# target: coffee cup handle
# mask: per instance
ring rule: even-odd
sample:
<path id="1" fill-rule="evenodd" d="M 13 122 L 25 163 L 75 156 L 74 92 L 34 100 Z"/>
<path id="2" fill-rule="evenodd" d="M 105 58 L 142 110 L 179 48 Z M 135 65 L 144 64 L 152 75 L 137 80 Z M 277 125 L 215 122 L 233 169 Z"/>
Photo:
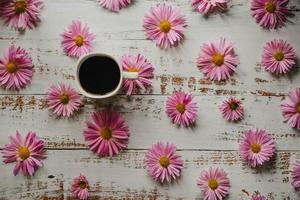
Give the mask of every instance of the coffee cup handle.
<path id="1" fill-rule="evenodd" d="M 138 72 L 129 72 L 123 71 L 123 78 L 126 79 L 138 79 Z"/>

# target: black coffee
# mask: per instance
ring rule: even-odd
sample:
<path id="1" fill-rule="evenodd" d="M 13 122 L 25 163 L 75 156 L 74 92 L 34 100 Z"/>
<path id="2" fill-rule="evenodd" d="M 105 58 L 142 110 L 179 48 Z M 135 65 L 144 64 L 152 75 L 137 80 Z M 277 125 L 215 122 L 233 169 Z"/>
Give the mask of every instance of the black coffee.
<path id="1" fill-rule="evenodd" d="M 108 57 L 102 56 L 94 56 L 85 60 L 82 64 L 79 70 L 79 80 L 82 87 L 86 92 L 94 94 L 103 95 L 104 95 L 111 92 L 116 89 L 119 83 L 120 79 L 120 70 L 117 63 L 112 59 Z"/>

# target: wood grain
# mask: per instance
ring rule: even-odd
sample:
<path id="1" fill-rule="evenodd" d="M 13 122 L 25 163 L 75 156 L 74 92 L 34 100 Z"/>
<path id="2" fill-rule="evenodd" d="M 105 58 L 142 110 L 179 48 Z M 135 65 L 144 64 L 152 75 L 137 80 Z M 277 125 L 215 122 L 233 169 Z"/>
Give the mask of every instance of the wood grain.
<path id="1" fill-rule="evenodd" d="M 289 17 L 286 27 L 278 30 L 262 30 L 249 13 L 251 0 L 232 0 L 229 5 L 229 12 L 210 16 L 206 19 L 191 9 L 190 0 L 138 0 L 118 14 L 109 12 L 98 6 L 96 0 L 44 0 L 45 5 L 42 14 L 42 21 L 37 28 L 20 33 L 4 26 L 0 30 L 0 57 L 11 44 L 21 45 L 29 51 L 33 59 L 35 73 L 31 84 L 25 89 L 18 92 L 0 90 L 0 150 L 8 141 L 8 137 L 18 129 L 24 134 L 29 130 L 33 130 L 46 141 L 48 158 L 44 160 L 45 167 L 37 171 L 36 176 L 30 178 L 21 176 L 12 176 L 13 164 L 0 164 L 0 200 L 73 199 L 69 189 L 72 178 L 83 172 L 88 178 L 91 185 L 91 199 L 203 199 L 196 183 L 200 171 L 211 166 L 222 166 L 228 173 L 231 183 L 229 200 L 248 200 L 247 192 L 251 193 L 258 190 L 270 200 L 300 200 L 299 196 L 290 185 L 291 180 L 290 176 L 292 165 L 295 161 L 300 159 L 300 133 L 283 123 L 279 105 L 290 90 L 300 86 L 300 69 L 299 62 L 290 74 L 280 77 L 271 75 L 264 70 L 260 63 L 262 50 L 264 43 L 274 38 L 281 38 L 290 42 L 294 47 L 299 58 L 300 52 L 300 0 L 290 0 L 290 5 L 294 15 Z M 82 97 L 83 105 L 79 113 L 69 120 L 56 118 L 48 109 L 45 93 L 50 85 L 62 82 L 76 86 L 75 75 L 76 59 L 69 58 L 63 52 L 60 44 L 62 31 L 75 19 L 86 22 L 96 36 L 93 51 L 109 53 L 118 59 L 125 53 L 145 55 L 155 68 L 155 75 L 152 86 L 146 91 L 139 91 L 129 98 L 122 95 L 103 101 L 95 101 Z M 83 139 L 82 131 L 92 112 L 99 111 L 108 107 L 122 113 L 130 127 L 130 141 L 128 150 L 113 158 L 99 158 L 88 150 Z M 186 17 L 188 26 L 185 35 L 185 40 L 178 48 L 165 50 L 158 49 L 153 42 L 145 38 L 142 26 L 142 18 L 152 5 L 163 2 L 178 6 Z M 235 75 L 229 81 L 207 81 L 196 67 L 196 61 L 202 42 L 220 39 L 222 35 L 233 43 L 240 62 Z M 172 184 L 157 184 L 148 177 L 144 163 L 144 153 L 156 141 L 168 141 L 176 144 L 185 161 L 182 177 Z M 240 160 L 237 150 L 239 141 L 244 131 L 256 127 L 265 129 L 270 132 L 277 142 L 276 155 L 267 166 L 253 170 Z M 174 126 L 165 114 L 165 103 L 168 95 L 180 90 L 192 93 L 199 108 L 196 126 L 188 129 Z M 245 109 L 245 119 L 238 123 L 229 123 L 222 119 L 218 107 L 230 94 L 242 99 Z"/>
<path id="2" fill-rule="evenodd" d="M 142 20 L 144 13 L 148 11 L 150 7 L 161 1 L 152 1 L 148 0 L 137 3 L 117 14 L 107 12 L 95 5 L 96 1 L 76 0 L 58 1 L 45 1 L 45 8 L 42 14 L 42 22 L 37 29 L 20 34 L 5 27 L 1 32 L 0 39 L 1 43 L 0 56 L 11 43 L 24 46 L 29 50 L 34 60 L 36 72 L 31 85 L 21 92 L 25 94 L 44 94 L 49 86 L 58 82 L 66 82 L 75 86 L 75 73 L 76 59 L 71 59 L 64 55 L 60 43 L 61 39 L 60 35 L 73 19 L 78 19 L 89 24 L 96 37 L 94 44 L 94 51 L 109 53 L 119 59 L 124 53 L 143 53 L 155 67 L 155 78 L 153 82 L 153 87 L 146 93 L 155 94 L 170 94 L 179 89 L 201 95 L 206 92 L 214 94 L 220 90 L 224 93 L 249 93 L 258 94 L 262 92 L 266 94 L 280 95 L 300 84 L 299 66 L 287 76 L 279 77 L 273 76 L 263 70 L 260 64 L 261 54 L 264 43 L 276 37 L 285 39 L 294 45 L 296 51 L 300 53 L 300 23 L 300 17 L 299 12 L 294 12 L 295 16 L 289 19 L 292 21 L 287 23 L 287 27 L 279 30 L 264 31 L 257 25 L 250 15 L 250 0 L 233 0 L 230 12 L 224 15 L 212 15 L 207 20 L 191 9 L 189 3 L 181 0 L 176 0 L 168 2 L 179 6 L 186 16 L 188 25 L 186 32 L 186 40 L 177 49 L 162 50 L 156 47 L 153 42 L 145 39 L 142 27 Z M 206 80 L 196 67 L 196 60 L 202 43 L 211 40 L 218 40 L 221 36 L 229 39 L 234 45 L 240 61 L 237 71 L 230 82 L 211 82 Z M 299 8 L 299 2 L 292 0 L 291 5 Z M 89 10 L 92 15 L 79 15 L 74 13 L 85 13 Z M 13 92 L 1 91 L 8 94 Z M 107 21 L 111 23 L 103 23 Z"/>
<path id="3" fill-rule="evenodd" d="M 222 166 L 227 172 L 230 178 L 231 184 L 230 194 L 228 199 L 248 200 L 249 198 L 244 191 L 251 193 L 257 190 L 262 191 L 270 200 L 279 199 L 283 200 L 298 199 L 298 196 L 290 185 L 290 175 L 291 165 L 295 160 L 300 158 L 300 151 L 294 152 L 279 152 L 266 168 L 256 169 L 252 169 L 243 163 L 238 158 L 238 153 L 234 151 L 179 151 L 178 153 L 183 157 L 185 162 L 181 178 L 172 184 L 158 184 L 151 180 L 146 171 L 144 163 L 144 151 L 139 151 L 133 150 L 122 153 L 119 156 L 111 158 L 99 158 L 90 152 L 83 150 L 72 151 L 60 150 L 53 150 L 48 152 L 48 158 L 44 161 L 46 166 L 37 171 L 35 177 L 29 179 L 19 176 L 11 178 L 13 165 L 6 165 L 3 167 L 5 172 L 1 176 L 5 181 L 0 181 L 0 194 L 3 200 L 18 199 L 73 199 L 69 191 L 71 181 L 73 177 L 81 173 L 85 174 L 89 179 L 91 187 L 91 199 L 201 199 L 201 192 L 197 187 L 196 182 L 201 170 L 207 169 L 211 166 Z"/>
<path id="4" fill-rule="evenodd" d="M 299 132 L 291 128 L 286 124 L 282 122 L 282 117 L 279 105 L 283 97 L 272 97 L 245 95 L 237 97 L 243 99 L 243 103 L 246 109 L 245 114 L 245 119 L 237 123 L 230 123 L 225 121 L 222 117 L 218 107 L 227 96 L 196 96 L 194 100 L 199 107 L 198 116 L 195 127 L 190 128 L 178 127 L 172 124 L 170 120 L 165 113 L 165 103 L 168 96 L 151 96 L 139 95 L 129 98 L 125 96 L 118 96 L 112 99 L 105 101 L 96 102 L 88 99 L 83 99 L 84 104 L 79 113 L 71 119 L 59 119 L 48 110 L 45 95 L 26 95 L 22 96 L 16 95 L 5 96 L 0 96 L 0 120 L 5 126 L 0 126 L 0 137 L 3 138 L 0 142 L 0 148 L 8 141 L 7 135 L 15 132 L 16 128 L 25 134 L 29 130 L 34 130 L 43 138 L 47 141 L 47 148 L 81 148 L 86 148 L 82 133 L 85 126 L 85 121 L 90 119 L 91 113 L 102 110 L 106 108 L 111 108 L 123 114 L 126 120 L 130 130 L 130 141 L 129 148 L 138 149 L 143 149 L 155 142 L 159 140 L 169 141 L 177 144 L 178 148 L 184 149 L 219 150 L 237 150 L 239 140 L 244 131 L 256 127 L 265 129 L 273 135 L 277 142 L 277 146 L 279 150 L 299 150 Z"/>

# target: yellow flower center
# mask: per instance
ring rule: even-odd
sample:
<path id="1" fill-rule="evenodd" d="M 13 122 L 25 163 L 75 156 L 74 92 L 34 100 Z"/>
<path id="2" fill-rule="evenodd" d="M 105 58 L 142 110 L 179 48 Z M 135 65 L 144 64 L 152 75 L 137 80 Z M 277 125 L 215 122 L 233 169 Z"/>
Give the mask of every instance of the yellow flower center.
<path id="1" fill-rule="evenodd" d="M 276 10 L 276 5 L 273 1 L 273 0 L 270 1 L 265 4 L 265 10 L 270 13 L 274 13 Z"/>
<path id="2" fill-rule="evenodd" d="M 100 133 L 101 137 L 106 140 L 109 140 L 112 136 L 112 130 L 108 128 L 103 128 Z"/>
<path id="3" fill-rule="evenodd" d="M 130 67 L 126 70 L 129 72 L 140 72 L 138 71 L 140 70 L 135 67 Z"/>
<path id="4" fill-rule="evenodd" d="M 85 181 L 80 181 L 79 186 L 81 189 L 85 189 L 86 187 L 87 186 Z"/>
<path id="5" fill-rule="evenodd" d="M 14 5 L 15 9 L 15 10 L 17 13 L 21 13 L 25 11 L 27 7 L 27 2 L 24 0 L 19 0 L 17 1 L 16 1 Z"/>
<path id="6" fill-rule="evenodd" d="M 74 40 L 74 41 L 78 47 L 80 47 L 84 44 L 84 40 L 83 36 L 79 35 L 75 37 Z"/>
<path id="7" fill-rule="evenodd" d="M 162 156 L 161 158 L 160 156 L 159 162 L 162 167 L 167 168 L 170 164 L 170 159 L 168 157 L 164 156 Z"/>
<path id="8" fill-rule="evenodd" d="M 252 144 L 251 147 L 252 152 L 255 153 L 259 153 L 261 150 L 261 145 L 259 144 Z"/>
<path id="9" fill-rule="evenodd" d="M 25 160 L 29 158 L 30 156 L 30 152 L 28 147 L 22 146 L 20 148 L 19 146 L 18 153 L 19 157 L 23 160 Z"/>
<path id="10" fill-rule="evenodd" d="M 69 103 L 69 99 L 70 100 L 68 95 L 66 94 L 62 94 L 60 97 L 60 102 L 65 105 Z"/>
<path id="11" fill-rule="evenodd" d="M 169 21 L 165 19 L 166 20 L 162 20 L 160 23 L 159 27 L 162 32 L 167 33 L 171 30 L 172 26 L 170 22 Z"/>
<path id="12" fill-rule="evenodd" d="M 298 103 L 296 107 L 296 111 L 300 114 L 300 103 Z"/>
<path id="13" fill-rule="evenodd" d="M 209 189 L 210 188 L 213 190 L 217 189 L 219 185 L 216 179 L 210 179 L 208 182 Z"/>
<path id="14" fill-rule="evenodd" d="M 18 67 L 17 68 L 17 63 L 14 61 L 10 61 L 12 62 L 9 62 L 5 65 L 6 69 L 9 73 L 13 73 L 17 71 Z"/>
<path id="15" fill-rule="evenodd" d="M 186 109 L 184 104 L 182 103 L 180 103 L 176 105 L 176 110 L 180 113 L 184 113 Z"/>
<path id="16" fill-rule="evenodd" d="M 274 58 L 278 61 L 282 61 L 284 59 L 284 55 L 282 51 L 277 51 L 276 53 L 275 51 Z"/>
<path id="17" fill-rule="evenodd" d="M 232 102 L 230 103 L 229 104 L 231 110 L 236 110 L 239 106 L 239 104 L 235 102 Z"/>
<path id="18" fill-rule="evenodd" d="M 219 53 L 215 53 L 212 57 L 212 61 L 215 65 L 220 66 L 224 64 L 224 55 Z"/>

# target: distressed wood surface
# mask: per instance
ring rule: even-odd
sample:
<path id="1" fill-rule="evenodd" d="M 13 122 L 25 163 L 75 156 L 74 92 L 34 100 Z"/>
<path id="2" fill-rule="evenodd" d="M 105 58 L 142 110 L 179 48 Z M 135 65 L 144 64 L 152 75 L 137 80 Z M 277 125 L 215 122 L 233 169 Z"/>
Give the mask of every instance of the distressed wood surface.
<path id="1" fill-rule="evenodd" d="M 266 168 L 256 169 L 252 169 L 247 166 L 238 159 L 238 153 L 235 151 L 178 151 L 184 158 L 184 167 L 181 178 L 172 184 L 157 184 L 150 179 L 146 173 L 144 162 L 145 151 L 130 150 L 112 158 L 102 158 L 100 159 L 88 151 L 83 150 L 71 151 L 53 150 L 48 152 L 48 157 L 45 161 L 45 167 L 39 170 L 34 178 L 28 179 L 18 176 L 12 179 L 10 173 L 1 174 L 1 178 L 7 181 L 0 181 L 0 194 L 5 199 L 72 199 L 69 191 L 71 179 L 78 174 L 83 173 L 88 177 L 91 184 L 91 199 L 202 199 L 199 190 L 195 184 L 201 170 L 206 169 L 214 165 L 222 166 L 230 175 L 231 186 L 229 199 L 236 199 L 247 200 L 249 198 L 245 192 L 251 193 L 254 191 L 259 190 L 269 197 L 270 200 L 279 199 L 283 200 L 298 199 L 298 197 L 290 186 L 290 175 L 291 165 L 296 159 L 300 159 L 300 151 L 286 152 L 277 152 L 276 156 Z"/>
<path id="2" fill-rule="evenodd" d="M 165 103 L 168 96 L 146 95 L 136 95 L 130 98 L 123 96 L 119 96 L 109 100 L 97 102 L 88 99 L 84 99 L 84 104 L 80 111 L 76 116 L 69 120 L 59 119 L 48 110 L 45 95 L 26 95 L 22 96 L 16 95 L 5 96 L 0 96 L 0 120 L 5 126 L 0 126 L 0 137 L 4 139 L 0 141 L 0 148 L 8 141 L 7 135 L 15 132 L 16 127 L 21 131 L 31 130 L 33 126 L 36 132 L 47 141 L 47 148 L 64 148 L 62 149 L 86 148 L 82 134 L 85 127 L 85 121 L 90 119 L 91 113 L 105 108 L 106 107 L 111 107 L 123 114 L 127 122 L 130 129 L 130 139 L 129 148 L 138 149 L 145 149 L 153 143 L 159 140 L 173 142 L 180 148 L 184 149 L 215 150 L 236 150 L 238 147 L 238 142 L 242 134 L 245 130 L 257 127 L 265 129 L 272 133 L 278 144 L 277 145 L 278 150 L 299 150 L 299 145 L 300 135 L 298 131 L 291 129 L 288 125 L 283 123 L 281 113 L 279 106 L 283 97 L 272 97 L 268 98 L 261 96 L 244 95 L 238 97 L 242 99 L 245 107 L 245 119 L 237 123 L 231 123 L 224 120 L 218 108 L 221 102 L 228 97 L 224 96 L 194 96 L 199 108 L 198 117 L 195 127 L 191 128 L 178 127 L 172 123 L 165 113 Z"/>
<path id="3" fill-rule="evenodd" d="M 109 12 L 99 7 L 96 0 L 46 0 L 42 15 L 42 22 L 35 30 L 27 30 L 22 34 L 1 25 L 0 32 L 0 56 L 4 53 L 10 44 L 20 45 L 28 49 L 34 61 L 35 72 L 31 85 L 19 92 L 0 90 L 0 150 L 8 141 L 8 137 L 17 129 L 24 133 L 30 130 L 36 131 L 46 142 L 48 158 L 44 160 L 45 166 L 37 171 L 36 176 L 29 178 L 12 175 L 13 164 L 4 165 L 1 161 L 0 169 L 0 200 L 29 199 L 72 199 L 69 189 L 72 178 L 80 173 L 87 175 L 91 184 L 93 199 L 202 199 L 200 190 L 196 187 L 196 181 L 201 170 L 206 169 L 210 166 L 221 166 L 228 172 L 231 183 L 229 200 L 245 200 L 249 199 L 246 193 L 258 190 L 272 200 L 300 200 L 300 195 L 296 193 L 290 185 L 290 171 L 293 163 L 300 158 L 300 133 L 283 123 L 279 106 L 289 90 L 300 86 L 300 64 L 287 76 L 277 77 L 265 72 L 260 63 L 261 54 L 264 43 L 274 38 L 283 38 L 292 43 L 299 58 L 300 50 L 300 0 L 289 0 L 294 16 L 290 17 L 285 28 L 267 31 L 260 28 L 250 14 L 250 0 L 231 0 L 229 12 L 219 15 L 212 15 L 206 19 L 191 9 L 190 0 L 138 0 L 132 5 L 118 14 Z M 75 66 L 77 60 L 65 56 L 60 45 L 60 34 L 75 18 L 87 23 L 96 37 L 94 44 L 94 51 L 109 53 L 117 58 L 126 53 L 143 53 L 155 67 L 155 76 L 152 86 L 146 92 L 141 91 L 129 98 L 122 95 L 103 101 L 95 101 L 82 97 L 84 104 L 79 113 L 69 120 L 56 118 L 48 109 L 45 94 L 50 85 L 62 82 L 75 86 Z M 91 113 L 105 108 L 110 106 L 123 114 L 130 128 L 130 141 L 128 150 L 113 158 L 99 158 L 87 149 L 84 142 L 82 132 Z M 153 4 L 164 2 L 179 6 L 186 18 L 188 24 L 185 41 L 176 49 L 160 50 L 153 42 L 146 39 L 142 30 L 142 18 Z M 202 42 L 219 39 L 222 35 L 234 43 L 240 62 L 236 74 L 227 82 L 207 81 L 196 67 L 196 61 Z M 175 143 L 185 162 L 182 177 L 176 183 L 160 185 L 151 180 L 147 175 L 143 161 L 146 149 L 159 140 Z M 237 150 L 239 141 L 244 130 L 255 128 L 264 128 L 272 134 L 277 143 L 277 152 L 275 157 L 266 167 L 259 169 L 252 169 L 240 161 Z M 188 129 L 175 127 L 165 115 L 165 106 L 167 96 L 178 90 L 193 93 L 199 108 L 196 126 Z M 228 123 L 222 118 L 217 106 L 230 95 L 235 95 L 243 100 L 245 107 L 245 119 L 238 123 Z"/>
<path id="4" fill-rule="evenodd" d="M 25 94 L 44 94 L 49 85 L 58 82 L 67 82 L 74 85 L 76 59 L 71 59 L 64 55 L 60 43 L 60 35 L 73 19 L 78 19 L 87 23 L 96 35 L 96 40 L 94 44 L 94 50 L 111 54 L 118 58 L 127 53 L 143 53 L 153 64 L 155 68 L 155 80 L 152 88 L 147 92 L 153 94 L 169 94 L 176 90 L 181 89 L 198 94 L 207 91 L 213 94 L 219 89 L 226 93 L 251 93 L 258 94 L 262 92 L 278 94 L 284 94 L 295 85 L 300 85 L 299 66 L 290 75 L 279 78 L 271 75 L 263 70 L 259 64 L 264 43 L 276 37 L 284 38 L 293 44 L 297 52 L 300 52 L 300 17 L 299 12 L 294 12 L 295 16 L 291 18 L 286 28 L 268 31 L 261 29 L 249 14 L 250 0 L 233 0 L 229 13 L 222 15 L 212 15 L 207 20 L 192 10 L 189 2 L 180 0 L 165 1 L 179 6 L 186 16 L 188 25 L 185 34 L 186 38 L 182 45 L 175 49 L 162 50 L 156 47 L 152 41 L 146 40 L 142 28 L 142 20 L 145 12 L 149 10 L 150 6 L 163 1 L 159 0 L 146 0 L 142 2 L 138 2 L 118 14 L 108 12 L 98 7 L 95 1 L 79 0 L 57 0 L 52 2 L 46 1 L 42 16 L 42 23 L 33 31 L 27 29 L 24 35 L 4 27 L 0 36 L 1 46 L 0 55 L 12 43 L 22 45 L 30 51 L 34 60 L 36 72 L 31 85 L 21 92 Z M 232 41 L 240 60 L 240 64 L 237 71 L 230 82 L 214 82 L 206 81 L 195 65 L 201 43 L 211 40 L 217 40 L 223 36 Z M 295 10 L 300 9 L 299 1 L 292 0 L 290 4 Z M 6 94 L 11 92 L 1 91 Z M 88 15 L 83 13 L 94 13 Z"/>

